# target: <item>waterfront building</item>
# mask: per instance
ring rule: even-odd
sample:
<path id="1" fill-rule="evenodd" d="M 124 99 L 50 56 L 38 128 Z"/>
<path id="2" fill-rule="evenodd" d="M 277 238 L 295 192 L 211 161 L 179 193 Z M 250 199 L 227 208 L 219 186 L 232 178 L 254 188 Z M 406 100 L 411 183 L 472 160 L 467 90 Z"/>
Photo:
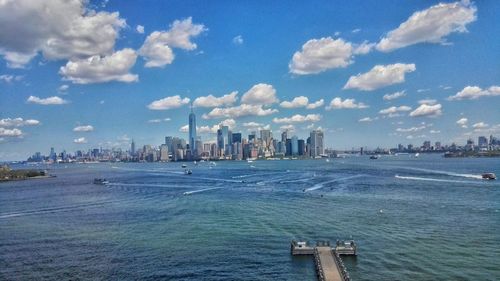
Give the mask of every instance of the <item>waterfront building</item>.
<path id="1" fill-rule="evenodd" d="M 291 141 L 291 155 L 293 156 L 297 156 L 298 154 L 298 140 L 297 136 L 292 136 Z"/>
<path id="2" fill-rule="evenodd" d="M 481 148 L 487 148 L 488 146 L 488 139 L 484 136 L 479 136 L 478 139 L 478 146 Z"/>
<path id="3" fill-rule="evenodd" d="M 166 144 L 162 144 L 160 147 L 160 161 L 166 162 L 169 161 L 168 146 Z"/>
<path id="4" fill-rule="evenodd" d="M 314 158 L 324 154 L 324 135 L 323 131 L 319 130 L 312 130 L 310 134 L 310 145 L 311 147 L 310 156 Z"/>

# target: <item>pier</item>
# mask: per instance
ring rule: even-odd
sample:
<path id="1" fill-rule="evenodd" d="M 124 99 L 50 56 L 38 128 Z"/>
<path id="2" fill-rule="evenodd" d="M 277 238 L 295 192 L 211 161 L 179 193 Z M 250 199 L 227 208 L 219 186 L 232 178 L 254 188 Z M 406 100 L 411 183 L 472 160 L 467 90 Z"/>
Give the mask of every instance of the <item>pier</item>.
<path id="1" fill-rule="evenodd" d="M 337 241 L 336 245 L 332 247 L 329 242 L 316 242 L 316 246 L 312 246 L 304 242 L 291 241 L 291 255 L 313 255 L 316 267 L 316 271 L 319 281 L 349 281 L 350 278 L 340 256 L 341 255 L 356 255 L 356 246 L 353 240 L 348 241 Z"/>

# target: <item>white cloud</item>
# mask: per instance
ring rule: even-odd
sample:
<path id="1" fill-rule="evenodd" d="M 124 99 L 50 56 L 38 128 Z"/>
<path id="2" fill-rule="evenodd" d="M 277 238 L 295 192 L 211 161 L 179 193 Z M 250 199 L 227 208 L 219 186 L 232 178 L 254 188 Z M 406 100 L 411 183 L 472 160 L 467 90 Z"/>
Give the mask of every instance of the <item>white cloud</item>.
<path id="1" fill-rule="evenodd" d="M 273 121 L 275 123 L 295 123 L 314 122 L 321 120 L 321 115 L 319 114 L 310 114 L 304 115 L 296 114 L 291 117 L 279 118 L 274 118 Z"/>
<path id="2" fill-rule="evenodd" d="M 206 133 L 216 134 L 221 125 L 224 126 L 228 126 L 230 130 L 234 129 L 236 125 L 236 121 L 233 119 L 226 119 L 212 126 L 197 126 L 197 133 L 202 134 L 208 134 Z M 185 125 L 180 128 L 179 127 L 179 131 L 184 133 L 188 133 L 189 129 L 189 125 Z"/>
<path id="3" fill-rule="evenodd" d="M 413 13 L 410 17 L 397 28 L 389 32 L 376 46 L 379 51 L 387 52 L 415 44 L 426 42 L 429 43 L 446 43 L 446 36 L 452 33 L 457 32 L 462 33 L 467 32 L 466 25 L 476 20 L 476 7 L 469 1 L 461 1 L 452 3 L 441 3 L 424 10 Z"/>
<path id="4" fill-rule="evenodd" d="M 306 107 L 306 109 L 315 109 L 324 105 L 324 99 L 321 99 L 313 103 L 308 104 Z"/>
<path id="5" fill-rule="evenodd" d="M 0 119 L 0 127 L 13 127 L 32 126 L 38 125 L 41 123 L 37 120 L 31 119 L 24 120 L 23 118 L 19 117 L 17 118 L 12 119 L 10 118 Z"/>
<path id="6" fill-rule="evenodd" d="M 421 104 L 420 106 L 409 114 L 409 116 L 414 117 L 420 117 L 425 116 L 430 117 L 434 117 L 438 116 L 442 114 L 442 108 L 441 104 L 436 104 L 432 105 L 426 104 Z"/>
<path id="7" fill-rule="evenodd" d="M 288 125 L 284 125 L 280 126 L 280 131 L 284 131 L 293 132 L 296 130 L 295 126 L 291 124 L 286 124 Z"/>
<path id="8" fill-rule="evenodd" d="M 351 43 L 347 42 L 340 38 L 335 40 L 331 37 L 324 37 L 320 39 L 312 39 L 308 41 L 302 46 L 302 50 L 295 52 L 289 65 L 289 69 L 291 73 L 302 75 L 315 74 L 328 70 L 328 69 L 341 68 L 345 67 L 352 63 L 353 47 Z"/>
<path id="9" fill-rule="evenodd" d="M 488 127 L 489 125 L 483 122 L 479 122 L 474 124 L 473 123 L 472 128 L 477 129 L 483 129 Z"/>
<path id="10" fill-rule="evenodd" d="M 19 81 L 23 79 L 23 76 L 19 75 L 15 75 L 4 74 L 0 75 L 0 81 L 2 81 L 6 83 L 10 83 L 14 81 Z"/>
<path id="11" fill-rule="evenodd" d="M 438 130 L 430 130 L 429 133 L 434 134 L 438 134 L 442 131 Z"/>
<path id="12" fill-rule="evenodd" d="M 23 135 L 22 131 L 21 130 L 16 128 L 11 129 L 1 128 L 0 126 L 0 137 L 22 137 Z"/>
<path id="13" fill-rule="evenodd" d="M 390 118 L 401 116 L 400 115 L 401 112 L 406 112 L 411 110 L 411 107 L 403 105 L 401 106 L 392 106 L 388 108 L 380 110 L 379 113 L 382 114 L 383 114 Z"/>
<path id="14" fill-rule="evenodd" d="M 468 128 L 467 123 L 468 123 L 468 119 L 466 118 L 462 118 L 458 120 L 457 119 L 456 124 L 457 124 L 463 128 Z"/>
<path id="15" fill-rule="evenodd" d="M 162 99 L 154 101 L 147 106 L 149 109 L 154 110 L 165 110 L 177 108 L 181 107 L 181 106 L 189 103 L 190 99 L 186 97 L 187 98 L 182 98 L 178 95 L 167 97 L 166 97 Z"/>
<path id="16" fill-rule="evenodd" d="M 140 25 L 137 25 L 136 28 L 136 30 L 139 34 L 143 34 L 144 32 L 144 26 Z"/>
<path id="17" fill-rule="evenodd" d="M 359 118 L 358 122 L 372 122 L 373 120 L 373 119 L 369 117 L 365 117 L 360 119 Z"/>
<path id="18" fill-rule="evenodd" d="M 42 105 L 60 105 L 68 103 L 69 102 L 57 96 L 54 96 L 46 98 L 41 98 L 34 96 L 29 96 L 29 97 L 27 100 L 28 103 L 32 103 Z"/>
<path id="19" fill-rule="evenodd" d="M 151 119 L 146 122 L 150 123 L 159 123 L 171 121 L 171 118 L 165 118 L 163 119 Z"/>
<path id="20" fill-rule="evenodd" d="M 264 124 L 255 122 L 247 122 L 242 124 L 244 125 L 242 126 L 247 127 L 259 127 L 264 126 Z"/>
<path id="21" fill-rule="evenodd" d="M 364 41 L 364 42 L 358 45 L 354 43 L 354 47 L 353 54 L 358 55 L 363 55 L 368 53 L 372 51 L 376 44 L 374 43 L 369 43 L 368 41 Z"/>
<path id="22" fill-rule="evenodd" d="M 244 39 L 243 39 L 242 35 L 237 35 L 239 36 L 235 36 L 232 40 L 233 44 L 238 45 L 240 45 L 244 43 Z"/>
<path id="23" fill-rule="evenodd" d="M 193 24 L 191 17 L 181 20 L 175 20 L 168 31 L 154 31 L 147 37 L 143 45 L 139 50 L 139 54 L 145 58 L 146 62 L 145 67 L 163 67 L 168 64 L 171 64 L 174 58 L 172 48 L 178 48 L 191 51 L 196 49 L 197 45 L 191 41 L 191 39 L 198 36 L 207 30 L 203 24 Z"/>
<path id="24" fill-rule="evenodd" d="M 266 116 L 278 112 L 278 110 L 274 109 L 264 109 L 262 105 L 240 104 L 242 105 L 232 107 L 222 108 L 215 108 L 211 110 L 208 114 L 204 114 L 203 117 L 205 119 L 211 119 L 227 117 L 228 118 L 236 118 L 244 116 Z"/>
<path id="25" fill-rule="evenodd" d="M 238 92 L 234 91 L 229 94 L 224 95 L 220 97 L 216 97 L 212 95 L 205 96 L 203 97 L 199 97 L 194 100 L 193 105 L 196 107 L 215 107 L 226 106 L 234 104 L 237 100 L 237 96 Z"/>
<path id="26" fill-rule="evenodd" d="M 361 29 L 359 28 L 355 28 L 357 29 L 354 29 L 350 32 L 354 33 L 357 33 L 361 31 Z"/>
<path id="27" fill-rule="evenodd" d="M 405 133 L 410 132 L 416 132 L 421 131 L 427 128 L 427 126 L 423 125 L 418 127 L 402 128 L 397 128 L 396 131 L 399 132 Z"/>
<path id="28" fill-rule="evenodd" d="M 418 103 L 421 104 L 430 104 L 428 105 L 436 104 L 437 102 L 437 100 L 435 99 L 421 99 L 423 100 L 419 100 Z"/>
<path id="29" fill-rule="evenodd" d="M 405 90 L 401 91 L 399 91 L 392 94 L 386 94 L 383 96 L 383 100 L 392 100 L 402 97 L 406 96 Z"/>
<path id="30" fill-rule="evenodd" d="M 467 99 L 472 100 L 477 99 L 481 97 L 492 96 L 500 96 L 500 86 L 492 86 L 487 89 L 484 89 L 484 90 L 477 86 L 466 86 L 465 88 L 453 96 L 448 97 L 448 100 L 462 100 Z"/>
<path id="31" fill-rule="evenodd" d="M 363 103 L 359 102 L 360 103 L 356 103 L 355 99 L 347 99 L 343 100 L 339 97 L 335 97 L 337 98 L 332 99 L 329 105 L 325 109 L 329 110 L 334 109 L 359 109 L 368 108 L 368 106 Z"/>
<path id="32" fill-rule="evenodd" d="M 118 12 L 111 13 L 102 11 L 97 12 L 88 7 L 87 1 L 66 1 L 62 0 L 46 1 L 39 1 L 20 0 L 16 1 L 1 1 L 0 6 L 0 53 L 7 62 L 8 66 L 18 68 L 24 66 L 41 51 L 44 58 L 50 60 L 83 58 L 96 55 L 106 55 L 112 52 L 120 30 L 126 26 L 125 20 L 120 18 Z"/>
<path id="33" fill-rule="evenodd" d="M 63 77 L 63 79 L 71 81 L 78 84 L 99 83 L 113 81 L 127 82 L 128 83 L 138 81 L 138 75 L 129 73 L 130 69 L 134 66 L 137 58 L 136 52 L 131 49 L 127 48 L 106 56 L 102 57 L 98 55 L 85 59 L 74 60 L 68 61 L 66 65 L 61 67 L 59 72 Z"/>
<path id="34" fill-rule="evenodd" d="M 394 84 L 401 83 L 405 81 L 405 74 L 412 72 L 416 70 L 415 64 L 409 64 L 395 63 L 397 64 L 383 65 L 377 65 L 373 67 L 370 71 L 362 74 L 361 73 L 355 76 L 351 76 L 345 85 L 343 89 L 357 89 L 365 91 L 370 91 L 387 86 Z"/>
<path id="35" fill-rule="evenodd" d="M 83 126 L 78 126 L 73 129 L 74 132 L 90 132 L 94 130 L 94 127 L 91 125 L 81 125 Z"/>
<path id="36" fill-rule="evenodd" d="M 266 84 L 264 83 L 260 83 L 255 85 L 244 94 L 241 99 L 241 102 L 245 104 L 256 105 L 267 105 L 275 103 L 279 101 L 276 95 L 276 91 L 272 85 Z"/>
<path id="37" fill-rule="evenodd" d="M 59 92 L 65 92 L 69 89 L 69 85 L 63 84 L 65 85 L 61 85 L 58 89 Z"/>
<path id="38" fill-rule="evenodd" d="M 87 141 L 85 137 L 79 137 L 81 138 L 77 138 L 72 141 L 76 144 L 83 144 L 87 143 Z"/>

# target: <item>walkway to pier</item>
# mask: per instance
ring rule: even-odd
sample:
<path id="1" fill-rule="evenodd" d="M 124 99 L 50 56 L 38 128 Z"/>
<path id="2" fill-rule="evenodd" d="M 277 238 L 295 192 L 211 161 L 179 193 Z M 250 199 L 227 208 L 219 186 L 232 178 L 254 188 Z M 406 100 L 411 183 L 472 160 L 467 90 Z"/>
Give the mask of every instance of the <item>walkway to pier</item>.
<path id="1" fill-rule="evenodd" d="M 318 270 L 319 279 L 323 281 L 342 281 L 343 279 L 341 275 L 337 266 L 336 258 L 333 253 L 331 247 L 327 246 L 319 246 L 321 247 L 316 247 L 315 251 L 315 255 L 316 263 Z"/>

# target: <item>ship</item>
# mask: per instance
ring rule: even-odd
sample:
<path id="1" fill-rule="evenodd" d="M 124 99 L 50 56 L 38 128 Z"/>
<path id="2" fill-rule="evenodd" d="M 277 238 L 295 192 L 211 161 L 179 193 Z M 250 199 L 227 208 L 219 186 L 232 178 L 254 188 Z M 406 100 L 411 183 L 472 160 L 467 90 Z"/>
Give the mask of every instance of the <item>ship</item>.
<path id="1" fill-rule="evenodd" d="M 99 185 L 104 185 L 109 184 L 109 181 L 103 178 L 95 178 L 93 182 L 94 184 Z"/>
<path id="2" fill-rule="evenodd" d="M 482 176 L 483 179 L 490 180 L 496 180 L 496 175 L 493 173 L 483 173 Z"/>
<path id="3" fill-rule="evenodd" d="M 371 157 L 370 155 L 370 159 L 374 160 L 380 158 L 376 155 L 372 155 Z"/>

